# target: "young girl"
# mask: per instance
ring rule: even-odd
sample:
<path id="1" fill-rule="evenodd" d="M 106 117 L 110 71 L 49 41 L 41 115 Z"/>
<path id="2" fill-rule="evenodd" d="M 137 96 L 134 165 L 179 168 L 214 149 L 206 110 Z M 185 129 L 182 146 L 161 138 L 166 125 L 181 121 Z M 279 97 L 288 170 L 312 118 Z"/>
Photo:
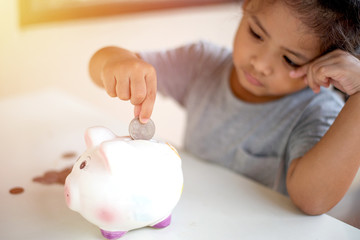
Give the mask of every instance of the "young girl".
<path id="1" fill-rule="evenodd" d="M 150 118 L 155 100 L 157 84 L 160 92 L 172 97 L 188 110 L 188 115 L 184 146 L 186 150 L 206 160 L 220 164 L 290 196 L 294 204 L 307 214 L 315 215 L 327 212 L 340 201 L 349 187 L 360 165 L 360 92 L 360 61 L 355 57 L 360 45 L 360 21 L 359 17 L 360 1 L 342 1 L 252 0 L 243 2 L 243 16 L 236 34 L 232 51 L 204 42 L 191 44 L 167 51 L 135 53 L 116 47 L 104 48 L 95 53 L 90 62 L 90 74 L 95 83 L 105 88 L 109 96 L 131 101 L 135 108 L 134 113 L 144 124 Z M 338 96 L 327 88 L 331 83 L 351 96 L 343 108 L 343 103 Z"/>

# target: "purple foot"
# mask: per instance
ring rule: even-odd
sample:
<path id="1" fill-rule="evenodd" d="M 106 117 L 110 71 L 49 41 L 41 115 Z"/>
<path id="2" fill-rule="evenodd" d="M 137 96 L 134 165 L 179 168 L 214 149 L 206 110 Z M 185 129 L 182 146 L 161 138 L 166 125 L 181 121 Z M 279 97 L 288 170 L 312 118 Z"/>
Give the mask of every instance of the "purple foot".
<path id="1" fill-rule="evenodd" d="M 167 218 L 160 222 L 150 227 L 156 228 L 158 229 L 168 227 L 166 226 L 170 225 L 171 221 L 171 216 L 170 214 Z"/>
<path id="2" fill-rule="evenodd" d="M 101 232 L 104 237 L 110 240 L 118 239 L 119 238 L 123 236 L 126 232 L 127 231 L 108 231 L 101 229 L 100 230 Z"/>

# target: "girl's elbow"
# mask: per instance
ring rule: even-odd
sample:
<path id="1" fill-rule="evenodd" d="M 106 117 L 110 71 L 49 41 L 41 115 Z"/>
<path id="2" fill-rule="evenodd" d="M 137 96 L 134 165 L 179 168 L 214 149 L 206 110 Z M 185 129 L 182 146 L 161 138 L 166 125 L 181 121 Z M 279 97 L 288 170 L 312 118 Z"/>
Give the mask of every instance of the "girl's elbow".
<path id="1" fill-rule="evenodd" d="M 291 200 L 296 207 L 304 213 L 311 216 L 314 216 L 323 214 L 327 212 L 331 209 L 331 203 L 326 200 L 328 199 L 324 198 L 321 194 L 315 194 L 314 192 L 310 192 L 306 189 L 302 189 L 294 186 L 290 187 L 288 184 L 288 193 L 290 197 Z"/>
<path id="2" fill-rule="evenodd" d="M 299 163 L 300 159 L 296 159 L 290 166 L 286 181 L 287 189 L 289 195 L 291 200 L 296 207 L 304 213 L 311 216 L 321 215 L 327 212 L 331 209 L 331 204 L 328 200 L 321 192 L 322 191 L 317 191 L 308 186 L 311 185 L 307 182 L 304 182 L 302 178 L 298 178 L 294 173 L 298 163 Z"/>
<path id="3" fill-rule="evenodd" d="M 320 215 L 328 212 L 332 207 L 331 202 L 327 201 L 328 200 L 321 195 L 313 194 L 312 194 L 307 191 L 302 191 L 298 189 L 296 190 L 292 189 L 288 189 L 289 195 L 291 200 L 296 207 L 304 213 L 308 215 L 313 216 Z"/>
<path id="4" fill-rule="evenodd" d="M 320 215 L 327 213 L 330 209 L 324 206 L 324 204 L 319 201 L 304 201 L 300 203 L 298 202 L 294 202 L 293 200 L 293 202 L 297 208 L 307 215 L 311 216 L 315 216 Z"/>

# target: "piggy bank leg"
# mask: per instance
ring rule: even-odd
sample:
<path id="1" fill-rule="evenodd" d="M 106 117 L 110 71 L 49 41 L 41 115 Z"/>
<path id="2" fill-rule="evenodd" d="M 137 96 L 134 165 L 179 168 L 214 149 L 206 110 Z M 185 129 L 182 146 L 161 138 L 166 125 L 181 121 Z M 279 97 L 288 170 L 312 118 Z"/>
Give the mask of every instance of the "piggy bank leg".
<path id="1" fill-rule="evenodd" d="M 151 227 L 159 229 L 162 228 L 164 228 L 170 225 L 171 221 L 171 215 L 168 216 L 168 217 L 153 225 Z"/>
<path id="2" fill-rule="evenodd" d="M 110 240 L 118 239 L 119 238 L 123 236 L 126 232 L 127 231 L 108 231 L 101 229 L 100 230 L 101 232 L 104 237 Z"/>

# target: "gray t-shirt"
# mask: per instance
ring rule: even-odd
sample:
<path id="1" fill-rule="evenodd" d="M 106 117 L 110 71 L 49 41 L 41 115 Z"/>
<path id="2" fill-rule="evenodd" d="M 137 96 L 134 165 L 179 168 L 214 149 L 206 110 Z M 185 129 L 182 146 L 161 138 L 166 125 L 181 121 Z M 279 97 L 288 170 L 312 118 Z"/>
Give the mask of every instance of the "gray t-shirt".
<path id="1" fill-rule="evenodd" d="M 232 54 L 230 50 L 205 42 L 199 42 L 166 51 L 144 52 L 140 54 L 143 59 L 153 65 L 157 71 L 158 85 L 158 90 L 165 95 L 172 97 L 188 111 L 184 146 L 187 151 L 205 160 L 219 164 L 259 182 L 278 191 L 286 194 L 286 172 L 292 160 L 302 156 L 317 143 L 326 132 L 343 106 L 343 102 L 334 92 L 323 88 L 319 94 L 315 94 L 308 88 L 274 101 L 260 104 L 248 103 L 240 100 L 234 96 L 230 87 L 230 75 L 232 67 Z"/>

